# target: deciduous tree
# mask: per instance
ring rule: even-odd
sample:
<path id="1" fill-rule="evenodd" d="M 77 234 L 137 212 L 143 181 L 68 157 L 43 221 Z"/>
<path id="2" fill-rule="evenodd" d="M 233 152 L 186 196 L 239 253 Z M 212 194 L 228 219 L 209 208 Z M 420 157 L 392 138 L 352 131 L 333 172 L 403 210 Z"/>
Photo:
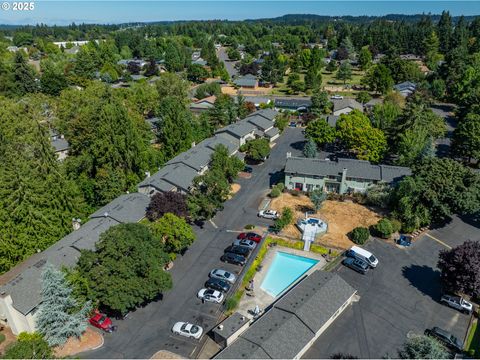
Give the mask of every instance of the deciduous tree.
<path id="1" fill-rule="evenodd" d="M 154 221 L 162 217 L 167 213 L 171 213 L 179 217 L 183 217 L 184 218 L 188 216 L 188 209 L 186 201 L 186 196 L 178 192 L 158 192 L 152 196 L 149 204 L 146 211 L 146 216 L 150 221 Z"/>

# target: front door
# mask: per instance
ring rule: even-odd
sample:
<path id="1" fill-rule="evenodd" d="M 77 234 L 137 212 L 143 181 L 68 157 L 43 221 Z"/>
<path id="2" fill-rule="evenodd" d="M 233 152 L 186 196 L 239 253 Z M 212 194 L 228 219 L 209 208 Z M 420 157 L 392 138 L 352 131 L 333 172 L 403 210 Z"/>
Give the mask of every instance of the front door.
<path id="1" fill-rule="evenodd" d="M 301 183 L 295 183 L 295 190 L 300 191 L 304 190 L 303 189 L 303 184 Z"/>

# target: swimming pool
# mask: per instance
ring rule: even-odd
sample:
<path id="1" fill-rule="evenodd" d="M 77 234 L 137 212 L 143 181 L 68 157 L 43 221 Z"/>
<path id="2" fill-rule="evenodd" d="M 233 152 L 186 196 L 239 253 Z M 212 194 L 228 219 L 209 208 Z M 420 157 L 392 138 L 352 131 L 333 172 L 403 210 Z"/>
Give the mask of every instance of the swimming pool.
<path id="1" fill-rule="evenodd" d="M 318 260 L 308 258 L 287 253 L 278 251 L 260 287 L 263 290 L 275 297 L 276 297 L 310 269 L 313 266 L 318 263 Z"/>

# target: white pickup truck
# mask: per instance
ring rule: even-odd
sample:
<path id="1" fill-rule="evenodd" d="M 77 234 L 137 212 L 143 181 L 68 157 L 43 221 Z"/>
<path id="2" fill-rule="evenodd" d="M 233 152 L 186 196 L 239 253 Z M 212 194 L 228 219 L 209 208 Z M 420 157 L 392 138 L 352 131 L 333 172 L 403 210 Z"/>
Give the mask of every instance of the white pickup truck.
<path id="1" fill-rule="evenodd" d="M 463 312 L 470 314 L 473 310 L 473 305 L 459 296 L 447 295 L 443 295 L 441 298 L 441 302 L 444 303 L 449 306 Z"/>

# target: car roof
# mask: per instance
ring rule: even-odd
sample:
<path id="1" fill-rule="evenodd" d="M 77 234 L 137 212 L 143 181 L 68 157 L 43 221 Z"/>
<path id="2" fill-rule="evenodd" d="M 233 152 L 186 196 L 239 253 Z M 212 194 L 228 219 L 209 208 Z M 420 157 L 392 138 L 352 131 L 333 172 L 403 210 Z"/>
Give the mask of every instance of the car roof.
<path id="1" fill-rule="evenodd" d="M 373 255 L 373 254 L 366 250 L 360 247 L 356 246 L 352 246 L 351 249 L 352 250 L 357 253 L 368 258 L 369 257 Z"/>
<path id="2" fill-rule="evenodd" d="M 435 332 L 438 334 L 439 334 L 448 338 L 449 338 L 453 335 L 447 331 L 438 327 L 434 327 L 433 330 Z"/>

